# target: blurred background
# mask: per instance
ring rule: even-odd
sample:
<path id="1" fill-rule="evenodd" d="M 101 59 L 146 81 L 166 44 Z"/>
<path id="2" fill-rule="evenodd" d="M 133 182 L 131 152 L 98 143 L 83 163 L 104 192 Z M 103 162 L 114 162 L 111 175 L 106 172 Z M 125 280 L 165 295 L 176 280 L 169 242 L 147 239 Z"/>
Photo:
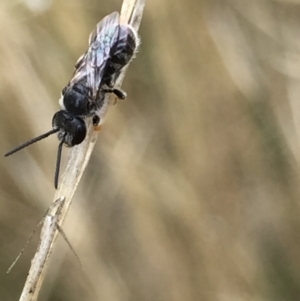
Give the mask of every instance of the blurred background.
<path id="1" fill-rule="evenodd" d="M 139 53 L 128 70 L 123 86 L 129 98 L 111 107 L 106 117 L 106 121 L 63 228 L 81 260 L 84 270 L 64 240 L 59 236 L 39 300 L 104 300 L 108 301 L 139 300 L 172 300 L 177 301 L 204 300 L 231 301 L 300 300 L 300 180 L 299 176 L 300 94 L 300 0 L 176 0 L 170 1 L 148 0 L 140 30 L 142 41 Z M 81 0 L 66 1 L 50 0 L 0 0 L 0 62 L 1 136 L 0 153 L 4 153 L 21 143 L 51 129 L 52 116 L 59 109 L 58 102 L 61 91 L 70 79 L 76 59 L 87 49 L 88 35 L 100 19 L 121 7 L 121 1 Z M 0 160 L 0 300 L 18 300 L 40 237 L 37 233 L 13 270 L 7 276 L 6 271 L 50 205 L 54 194 L 53 179 L 58 140 L 53 136 L 14 155 Z M 63 165 L 67 160 L 68 150 L 64 149 Z"/>

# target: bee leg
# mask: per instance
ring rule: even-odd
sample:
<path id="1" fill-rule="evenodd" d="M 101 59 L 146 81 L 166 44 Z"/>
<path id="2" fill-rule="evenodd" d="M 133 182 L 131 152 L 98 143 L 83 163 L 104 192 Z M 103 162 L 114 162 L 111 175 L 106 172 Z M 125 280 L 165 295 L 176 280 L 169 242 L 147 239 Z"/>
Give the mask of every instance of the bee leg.
<path id="1" fill-rule="evenodd" d="M 98 115 L 94 115 L 93 118 L 93 125 L 96 126 L 98 125 L 100 121 L 100 117 Z"/>
<path id="2" fill-rule="evenodd" d="M 93 122 L 94 130 L 96 131 L 100 131 L 102 126 L 98 124 L 100 123 L 100 117 L 98 115 L 94 115 L 92 120 Z"/>
<path id="3" fill-rule="evenodd" d="M 126 99 L 127 95 L 128 94 L 124 91 L 120 89 L 114 88 L 116 89 L 113 89 L 112 93 L 114 93 L 118 98 L 123 100 Z"/>
<path id="4" fill-rule="evenodd" d="M 127 93 L 124 91 L 120 89 L 114 88 L 106 88 L 102 90 L 105 93 L 114 93 L 118 98 L 123 100 L 127 97 Z"/>

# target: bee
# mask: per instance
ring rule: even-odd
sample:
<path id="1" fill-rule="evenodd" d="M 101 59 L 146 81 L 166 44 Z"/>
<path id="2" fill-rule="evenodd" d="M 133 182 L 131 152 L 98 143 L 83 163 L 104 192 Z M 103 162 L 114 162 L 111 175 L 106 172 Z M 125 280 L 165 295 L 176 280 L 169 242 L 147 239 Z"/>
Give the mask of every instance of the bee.
<path id="1" fill-rule="evenodd" d="M 92 118 L 94 126 L 99 124 L 104 116 L 108 106 L 108 98 L 104 96 L 108 93 L 114 93 L 120 99 L 126 99 L 126 93 L 119 89 L 115 88 L 115 82 L 123 68 L 128 65 L 136 53 L 139 43 L 139 39 L 136 30 L 128 24 L 120 24 L 120 17 L 118 12 L 113 12 L 100 21 L 89 37 L 89 45 L 87 51 L 80 57 L 75 65 L 75 69 L 71 79 L 64 88 L 59 102 L 61 109 L 53 115 L 51 130 L 18 146 L 5 154 L 6 157 L 11 155 L 20 150 L 51 135 L 56 133 L 60 142 L 58 148 L 54 180 L 54 185 L 57 190 L 62 149 L 63 146 L 72 147 L 83 142 L 86 136 L 87 130 L 85 119 Z"/>

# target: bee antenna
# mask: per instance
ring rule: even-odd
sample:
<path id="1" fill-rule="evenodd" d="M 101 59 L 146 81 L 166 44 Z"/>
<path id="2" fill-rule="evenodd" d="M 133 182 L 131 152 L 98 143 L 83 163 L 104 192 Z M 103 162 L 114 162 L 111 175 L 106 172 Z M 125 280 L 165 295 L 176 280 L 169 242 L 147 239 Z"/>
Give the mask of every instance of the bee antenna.
<path id="1" fill-rule="evenodd" d="M 58 185 L 58 180 L 59 176 L 60 166 L 62 151 L 63 143 L 64 145 L 66 135 L 64 135 L 63 139 L 61 141 L 58 146 L 57 158 L 56 163 L 55 171 L 54 182 L 55 189 L 57 189 Z"/>
<path id="2" fill-rule="evenodd" d="M 5 154 L 4 156 L 6 157 L 11 155 L 28 146 L 41 140 L 46 138 L 51 135 L 59 131 L 59 129 L 57 128 L 55 129 L 53 129 L 48 132 L 45 133 L 26 142 L 16 147 L 10 151 Z"/>

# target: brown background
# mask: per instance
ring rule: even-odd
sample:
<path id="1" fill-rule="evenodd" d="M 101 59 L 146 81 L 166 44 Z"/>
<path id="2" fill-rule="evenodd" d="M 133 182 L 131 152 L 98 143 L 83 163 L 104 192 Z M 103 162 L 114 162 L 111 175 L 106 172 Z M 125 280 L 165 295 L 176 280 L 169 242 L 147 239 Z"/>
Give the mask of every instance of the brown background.
<path id="1" fill-rule="evenodd" d="M 137 57 L 129 68 L 123 87 L 128 92 L 128 99 L 111 108 L 63 229 L 82 261 L 84 271 L 61 236 L 52 257 L 40 300 L 107 300 L 167 301 L 214 300 L 220 301 L 251 300 L 300 300 L 300 192 L 299 188 L 300 80 L 300 1 L 242 0 L 148 0 L 141 28 L 142 44 Z M 121 1 L 79 0 L 68 1 L 48 0 L 0 1 L 0 70 L 1 134 L 0 154 L 21 143 L 50 129 L 52 116 L 58 109 L 57 99 L 70 77 L 76 60 L 86 50 L 88 35 L 98 21 L 121 6 Z M 0 159 L 0 300 L 18 300 L 38 241 L 38 233 L 9 276 L 5 272 L 51 203 L 54 192 L 53 177 L 58 139 L 51 137 L 11 157 Z M 69 150 L 64 150 L 64 164 Z"/>

